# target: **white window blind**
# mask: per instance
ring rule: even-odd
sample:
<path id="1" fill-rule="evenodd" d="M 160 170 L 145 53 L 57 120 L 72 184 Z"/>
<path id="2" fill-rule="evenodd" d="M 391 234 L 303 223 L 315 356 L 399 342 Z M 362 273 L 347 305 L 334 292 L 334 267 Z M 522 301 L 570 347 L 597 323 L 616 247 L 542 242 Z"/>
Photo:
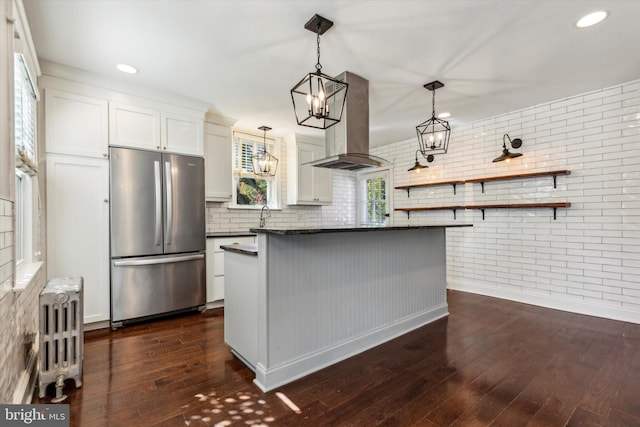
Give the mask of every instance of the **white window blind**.
<path id="1" fill-rule="evenodd" d="M 35 133 L 36 125 L 36 113 L 37 91 L 28 69 L 26 62 L 22 54 L 16 53 L 14 56 L 14 81 L 15 91 L 14 95 L 15 119 L 15 145 L 17 156 L 17 166 L 22 170 L 31 174 L 35 173 L 36 161 L 36 137 Z"/>
<path id="2" fill-rule="evenodd" d="M 277 175 L 273 177 L 269 176 L 261 176 L 254 173 L 252 161 L 252 156 L 256 153 L 263 152 L 265 144 L 267 151 L 277 156 L 278 149 L 276 141 L 267 137 L 266 144 L 262 137 L 237 131 L 234 131 L 233 144 L 233 179 L 235 188 L 233 194 L 232 206 L 239 207 L 261 207 L 266 204 L 271 208 L 279 207 L 277 187 Z"/>
<path id="3" fill-rule="evenodd" d="M 264 179 L 264 177 L 254 174 L 252 160 L 253 153 L 260 153 L 264 152 L 264 148 L 263 139 L 252 135 L 236 132 L 234 135 L 234 145 L 233 149 L 234 157 L 234 175 Z M 273 154 L 276 148 L 275 140 L 267 138 L 266 141 L 266 150 Z"/>

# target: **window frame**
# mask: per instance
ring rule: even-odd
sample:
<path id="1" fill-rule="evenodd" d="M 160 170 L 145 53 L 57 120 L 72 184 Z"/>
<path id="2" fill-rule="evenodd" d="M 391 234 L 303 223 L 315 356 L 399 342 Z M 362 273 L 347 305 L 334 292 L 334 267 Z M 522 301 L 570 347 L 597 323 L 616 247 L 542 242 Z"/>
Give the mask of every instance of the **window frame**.
<path id="1" fill-rule="evenodd" d="M 231 142 L 232 146 L 232 154 L 231 158 L 232 166 L 232 199 L 227 206 L 232 209 L 244 209 L 255 210 L 262 209 L 263 204 L 238 204 L 237 190 L 239 179 L 244 178 L 263 180 L 268 181 L 268 201 L 267 206 L 271 209 L 280 209 L 281 204 L 280 185 L 280 178 L 282 162 L 279 163 L 276 173 L 273 177 L 267 176 L 260 176 L 253 173 L 250 156 L 237 154 L 241 148 L 237 146 L 248 142 L 252 143 L 251 155 L 265 143 L 264 136 L 241 130 L 233 129 Z M 274 138 L 266 137 L 266 150 L 280 160 L 280 148 L 281 142 L 279 138 Z M 243 168 L 243 164 L 251 167 L 251 171 Z"/>
<path id="2" fill-rule="evenodd" d="M 357 173 L 356 186 L 357 184 L 357 223 L 359 226 L 382 227 L 392 225 L 393 217 L 393 208 L 392 203 L 393 199 L 391 191 L 393 187 L 392 179 L 393 175 L 390 168 L 380 168 L 373 171 L 361 172 Z M 385 218 L 384 223 L 377 222 L 373 223 L 369 222 L 367 214 L 369 200 L 368 195 L 369 192 L 365 190 L 366 182 L 371 179 L 376 179 L 382 177 L 385 181 Z"/>
<path id="3" fill-rule="evenodd" d="M 13 124 L 14 128 L 15 174 L 14 219 L 14 254 L 16 273 L 16 284 L 21 283 L 28 279 L 34 265 L 39 264 L 34 249 L 34 236 L 37 231 L 36 217 L 37 193 L 38 131 L 37 127 L 39 92 L 33 79 L 25 55 L 14 51 L 14 88 L 13 97 L 14 119 Z"/>
<path id="4" fill-rule="evenodd" d="M 15 241 L 14 254 L 16 266 L 18 266 L 24 262 L 25 254 L 24 248 L 25 244 L 24 234 L 24 212 L 25 206 L 24 202 L 25 188 L 25 184 L 26 178 L 24 173 L 17 169 L 16 168 L 14 204 L 14 216 L 15 222 L 14 231 Z"/>

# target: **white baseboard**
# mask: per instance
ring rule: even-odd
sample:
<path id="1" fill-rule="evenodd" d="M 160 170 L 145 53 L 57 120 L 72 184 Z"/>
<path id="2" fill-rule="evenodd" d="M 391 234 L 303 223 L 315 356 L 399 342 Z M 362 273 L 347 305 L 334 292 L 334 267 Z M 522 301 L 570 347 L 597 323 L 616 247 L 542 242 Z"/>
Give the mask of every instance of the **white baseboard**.
<path id="1" fill-rule="evenodd" d="M 395 338 L 448 315 L 448 306 L 446 303 L 427 311 L 401 320 L 369 333 L 331 347 L 320 350 L 314 353 L 279 366 L 267 369 L 260 362 L 256 367 L 256 377 L 254 382 L 261 390 L 266 392 L 353 356 Z"/>
<path id="2" fill-rule="evenodd" d="M 455 281 L 448 281 L 448 289 L 461 291 L 484 295 L 548 308 L 575 313 L 640 324 L 640 313 L 626 310 L 609 307 L 599 306 L 591 304 L 558 299 L 542 295 L 531 294 L 523 292 L 521 293 L 475 283 Z"/>

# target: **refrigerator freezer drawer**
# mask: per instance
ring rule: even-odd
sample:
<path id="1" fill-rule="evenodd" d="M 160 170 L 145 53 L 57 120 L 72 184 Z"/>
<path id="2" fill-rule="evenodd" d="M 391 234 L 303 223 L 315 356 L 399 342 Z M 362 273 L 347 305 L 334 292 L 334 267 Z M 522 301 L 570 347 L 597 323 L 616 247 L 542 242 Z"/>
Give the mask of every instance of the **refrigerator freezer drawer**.
<path id="1" fill-rule="evenodd" d="M 205 305 L 206 301 L 205 255 L 201 253 L 169 256 L 166 255 L 112 260 L 111 273 L 111 319 L 113 323 Z"/>

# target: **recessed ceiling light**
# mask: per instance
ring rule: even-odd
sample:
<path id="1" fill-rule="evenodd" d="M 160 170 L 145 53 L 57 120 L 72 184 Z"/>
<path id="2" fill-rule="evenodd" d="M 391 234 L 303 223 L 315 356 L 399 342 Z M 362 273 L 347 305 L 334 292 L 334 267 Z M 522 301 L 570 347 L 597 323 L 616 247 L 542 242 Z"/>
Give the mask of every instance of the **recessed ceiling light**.
<path id="1" fill-rule="evenodd" d="M 577 21 L 576 26 L 579 28 L 584 28 L 592 26 L 597 24 L 604 20 L 608 15 L 606 11 L 598 11 L 591 13 L 584 16 Z"/>
<path id="2" fill-rule="evenodd" d="M 437 115 L 438 118 L 447 118 L 451 116 L 451 113 L 447 112 L 443 112 Z"/>
<path id="3" fill-rule="evenodd" d="M 138 70 L 134 67 L 130 65 L 126 64 L 118 64 L 116 67 L 118 70 L 124 73 L 130 74 L 134 74 L 138 72 Z"/>

